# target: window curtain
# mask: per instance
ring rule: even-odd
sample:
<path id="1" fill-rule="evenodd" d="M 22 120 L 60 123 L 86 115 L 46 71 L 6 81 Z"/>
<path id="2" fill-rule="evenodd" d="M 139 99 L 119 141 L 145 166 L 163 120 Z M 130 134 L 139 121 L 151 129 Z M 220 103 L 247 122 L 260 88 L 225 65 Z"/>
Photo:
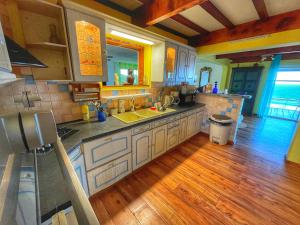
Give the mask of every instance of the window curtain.
<path id="1" fill-rule="evenodd" d="M 261 103 L 259 108 L 259 112 L 258 113 L 259 117 L 265 117 L 267 114 L 269 109 L 273 91 L 275 84 L 277 73 L 279 69 L 282 56 L 282 55 L 278 54 L 280 55 L 275 55 L 275 56 L 272 62 L 267 76 L 266 83 L 262 97 Z"/>
<path id="2" fill-rule="evenodd" d="M 129 70 L 127 69 L 137 70 L 138 66 L 137 64 L 128 63 L 120 62 L 119 63 L 119 78 L 120 84 L 123 84 L 127 82 L 127 76 L 122 75 L 121 73 L 121 69 L 124 69 Z M 138 79 L 137 75 L 134 75 L 134 81 L 135 85 L 136 83 L 138 80 Z"/>

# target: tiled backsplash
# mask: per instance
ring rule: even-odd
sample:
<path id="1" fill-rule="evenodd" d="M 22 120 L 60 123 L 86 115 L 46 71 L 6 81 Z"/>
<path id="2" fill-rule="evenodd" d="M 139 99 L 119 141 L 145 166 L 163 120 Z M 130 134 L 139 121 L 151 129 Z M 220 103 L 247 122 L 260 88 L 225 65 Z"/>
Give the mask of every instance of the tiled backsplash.
<path id="1" fill-rule="evenodd" d="M 81 119 L 82 117 L 81 108 L 79 104 L 72 101 L 70 92 L 67 84 L 61 84 L 53 82 L 45 81 L 36 81 L 28 79 L 20 81 L 14 83 L 9 86 L 0 88 L 0 114 L 20 111 L 33 110 L 48 110 L 52 109 L 53 113 L 55 117 L 56 123 L 60 123 L 75 120 Z M 24 108 L 23 103 L 14 103 L 14 97 L 22 95 L 22 91 L 29 91 L 33 94 L 40 95 L 41 101 L 34 103 L 36 107 L 30 108 Z"/>
<path id="2" fill-rule="evenodd" d="M 69 85 L 50 81 L 37 81 L 33 80 L 31 75 L 22 75 L 25 79 L 12 84 L 6 87 L 0 88 L 0 114 L 14 112 L 30 110 L 52 110 L 57 124 L 60 123 L 82 119 L 81 105 L 86 103 L 76 103 L 72 101 L 71 93 L 69 89 Z M 145 106 L 149 107 L 159 100 L 159 96 L 162 94 L 169 94 L 170 90 L 175 90 L 169 87 L 165 88 L 160 84 L 154 83 L 152 88 L 147 89 L 135 90 L 101 91 L 101 96 L 122 95 L 142 93 L 147 92 L 153 94 L 146 97 L 139 97 L 135 99 L 135 106 Z M 14 102 L 15 97 L 22 95 L 23 91 L 30 91 L 31 94 L 36 94 L 41 97 L 41 101 L 35 102 L 35 107 L 31 108 L 24 108 L 23 104 Z M 109 114 L 111 108 L 118 108 L 118 100 L 101 100 L 104 106 Z M 90 106 L 91 116 L 95 115 L 95 108 Z M 125 104 L 126 110 L 129 110 L 129 99 Z"/>

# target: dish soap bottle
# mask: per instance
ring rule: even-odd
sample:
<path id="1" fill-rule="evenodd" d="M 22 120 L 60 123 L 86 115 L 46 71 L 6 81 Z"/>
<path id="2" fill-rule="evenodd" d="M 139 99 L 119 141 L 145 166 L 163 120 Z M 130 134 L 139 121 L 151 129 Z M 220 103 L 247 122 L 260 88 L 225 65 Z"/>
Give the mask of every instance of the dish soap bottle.
<path id="1" fill-rule="evenodd" d="M 212 92 L 213 94 L 217 94 L 218 93 L 218 89 L 217 85 L 218 87 L 218 82 L 215 82 L 215 85 Z"/>

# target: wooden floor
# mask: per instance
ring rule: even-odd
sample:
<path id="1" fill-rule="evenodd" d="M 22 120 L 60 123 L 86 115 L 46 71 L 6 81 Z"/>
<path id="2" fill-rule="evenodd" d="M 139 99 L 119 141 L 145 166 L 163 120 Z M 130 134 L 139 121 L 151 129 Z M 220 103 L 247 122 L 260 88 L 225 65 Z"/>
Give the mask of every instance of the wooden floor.
<path id="1" fill-rule="evenodd" d="M 239 131 L 237 144 L 233 146 L 219 146 L 209 143 L 207 137 L 200 135 L 194 137 L 182 144 L 174 150 L 160 157 L 107 190 L 91 198 L 92 205 L 101 224 L 119 225 L 130 224 L 247 224 L 300 224 L 300 166 L 290 163 L 284 163 L 283 158 L 291 137 L 285 134 L 293 130 L 295 124 L 277 122 L 277 125 L 272 125 L 272 121 L 264 121 L 256 119 L 246 119 L 249 126 Z M 260 136 L 260 132 L 267 135 Z"/>

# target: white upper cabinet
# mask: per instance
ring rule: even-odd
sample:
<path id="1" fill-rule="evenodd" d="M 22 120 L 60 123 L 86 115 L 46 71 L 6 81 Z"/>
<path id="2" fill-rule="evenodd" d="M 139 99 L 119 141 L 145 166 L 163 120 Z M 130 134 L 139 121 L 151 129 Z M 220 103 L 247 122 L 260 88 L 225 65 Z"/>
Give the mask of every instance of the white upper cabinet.
<path id="1" fill-rule="evenodd" d="M 67 24 L 69 35 L 70 44 L 71 50 L 72 62 L 74 77 L 74 81 L 85 81 L 92 82 L 107 81 L 107 71 L 106 48 L 105 26 L 105 22 L 103 19 L 75 11 L 76 10 L 66 9 Z"/>

